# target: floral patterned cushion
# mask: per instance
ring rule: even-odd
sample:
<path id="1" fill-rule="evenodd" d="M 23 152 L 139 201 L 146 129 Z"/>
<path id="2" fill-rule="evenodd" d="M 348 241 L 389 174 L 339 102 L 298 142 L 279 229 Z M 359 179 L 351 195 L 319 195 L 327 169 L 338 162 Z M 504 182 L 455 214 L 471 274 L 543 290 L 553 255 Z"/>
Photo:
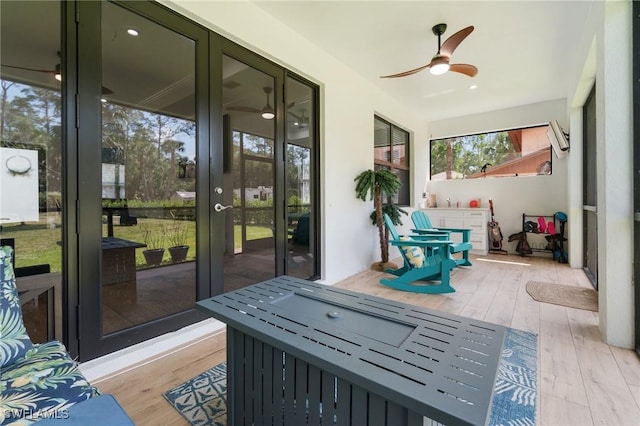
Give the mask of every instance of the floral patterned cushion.
<path id="1" fill-rule="evenodd" d="M 0 425 L 28 425 L 42 418 L 50 418 L 54 416 L 63 416 L 67 409 L 74 404 L 88 399 L 98 394 L 97 390 L 88 383 L 78 368 L 77 363 L 71 358 L 63 344 L 57 341 L 53 341 L 38 345 L 33 345 L 24 326 L 12 263 L 12 248 L 3 245 L 0 249 Z"/>
<path id="2" fill-rule="evenodd" d="M 46 343 L 33 346 L 20 361 L 2 369 L 0 376 L 0 412 L 4 412 L 4 416 L 0 415 L 0 425 L 27 425 L 44 418 L 59 418 L 64 416 L 72 405 L 98 395 L 97 390 L 89 384 L 78 368 L 77 363 L 70 357 L 63 344 L 57 341 L 52 341 Z"/>
<path id="3" fill-rule="evenodd" d="M 2 246 L 0 249 L 0 369 L 13 363 L 24 356 L 27 351 L 33 347 L 24 325 L 20 305 L 12 263 L 12 248 L 8 246 Z"/>

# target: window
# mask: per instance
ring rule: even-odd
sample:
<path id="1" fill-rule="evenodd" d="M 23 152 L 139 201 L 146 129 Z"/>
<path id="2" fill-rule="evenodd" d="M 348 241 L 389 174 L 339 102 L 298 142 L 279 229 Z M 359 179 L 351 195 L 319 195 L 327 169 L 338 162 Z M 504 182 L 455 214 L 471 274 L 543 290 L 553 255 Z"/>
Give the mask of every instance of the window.
<path id="1" fill-rule="evenodd" d="M 388 169 L 398 176 L 401 182 L 401 187 L 396 197 L 386 200 L 387 203 L 395 203 L 401 205 L 409 205 L 410 201 L 409 144 L 409 132 L 402 129 L 376 116 L 374 119 L 374 166 L 376 170 L 381 169 Z"/>
<path id="2" fill-rule="evenodd" d="M 498 131 L 431 140 L 430 152 L 431 158 L 431 169 L 430 174 L 431 180 L 472 179 L 484 177 L 505 177 L 547 175 L 551 174 L 551 148 L 547 134 L 549 125 L 538 126 Z"/>

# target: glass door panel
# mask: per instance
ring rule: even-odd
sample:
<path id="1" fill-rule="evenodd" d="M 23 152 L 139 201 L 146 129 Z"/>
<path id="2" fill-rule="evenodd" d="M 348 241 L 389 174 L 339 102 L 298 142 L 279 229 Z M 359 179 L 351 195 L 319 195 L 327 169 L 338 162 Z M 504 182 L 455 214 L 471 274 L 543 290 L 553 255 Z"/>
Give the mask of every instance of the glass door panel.
<path id="1" fill-rule="evenodd" d="M 31 2 L 2 2 L 1 9 L 0 59 L 2 65 L 0 75 L 0 233 L 1 245 L 10 245 L 14 248 L 13 256 L 17 287 L 26 329 L 33 343 L 41 343 L 55 338 L 62 339 L 62 253 L 64 241 L 62 237 L 63 153 L 61 131 L 62 114 L 61 97 L 61 4 L 55 1 L 35 1 Z"/>
<path id="2" fill-rule="evenodd" d="M 223 103 L 225 134 L 228 140 L 223 141 L 227 159 L 223 177 L 224 185 L 224 204 L 233 207 L 220 213 L 225 215 L 225 236 L 227 240 L 224 258 L 224 292 L 229 291 L 274 277 L 276 273 L 275 261 L 276 253 L 274 194 L 275 184 L 274 157 L 275 119 L 274 93 L 275 81 L 273 77 L 229 56 L 223 56 Z"/>
<path id="3" fill-rule="evenodd" d="M 196 105 L 195 100 L 196 50 L 194 41 L 110 2 L 102 2 L 102 127 L 101 131 L 102 179 L 102 267 L 101 274 L 102 332 L 106 335 L 191 309 L 196 299 L 196 208 L 198 201 L 196 189 Z"/>
<path id="4" fill-rule="evenodd" d="M 287 274 L 302 278 L 310 278 L 316 274 L 316 251 L 314 225 L 317 219 L 314 197 L 316 183 L 313 178 L 313 167 L 315 156 L 315 126 L 314 119 L 316 115 L 314 97 L 314 92 L 312 88 L 292 78 L 287 78 L 286 85 L 287 101 L 286 140 L 287 138 L 285 179 L 286 185 L 288 242 L 287 243 Z"/>

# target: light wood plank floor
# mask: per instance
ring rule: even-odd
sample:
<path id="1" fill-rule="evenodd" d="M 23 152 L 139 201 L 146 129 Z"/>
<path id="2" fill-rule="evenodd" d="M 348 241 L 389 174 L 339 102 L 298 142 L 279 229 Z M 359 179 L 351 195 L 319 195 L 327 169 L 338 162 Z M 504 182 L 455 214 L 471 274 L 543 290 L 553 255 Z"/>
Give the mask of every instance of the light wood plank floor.
<path id="1" fill-rule="evenodd" d="M 612 347 L 603 342 L 599 333 L 597 313 L 536 302 L 525 291 L 527 281 L 532 280 L 587 287 L 589 283 L 581 270 L 575 270 L 546 258 L 491 255 L 484 257 L 473 257 L 473 267 L 455 269 L 451 282 L 457 292 L 446 295 L 424 295 L 397 291 L 378 284 L 381 272 L 366 271 L 338 283 L 339 287 L 483 320 L 535 333 L 539 336 L 538 364 L 539 378 L 538 425 L 640 425 L 640 360 L 634 351 Z M 95 383 L 102 393 L 112 393 L 138 425 L 187 425 L 186 421 L 164 400 L 162 393 L 226 359 L 225 348 L 225 333 L 221 332 L 173 352 Z"/>

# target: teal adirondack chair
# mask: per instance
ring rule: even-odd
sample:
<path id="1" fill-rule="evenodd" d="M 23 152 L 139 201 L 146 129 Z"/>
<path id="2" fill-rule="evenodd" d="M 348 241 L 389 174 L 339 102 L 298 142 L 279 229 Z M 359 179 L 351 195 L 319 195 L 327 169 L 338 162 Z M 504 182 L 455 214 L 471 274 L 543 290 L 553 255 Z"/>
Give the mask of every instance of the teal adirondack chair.
<path id="1" fill-rule="evenodd" d="M 389 216 L 385 214 L 384 218 L 385 224 L 390 234 L 390 244 L 399 248 L 403 258 L 404 265 L 397 269 L 388 269 L 384 271 L 397 277 L 380 279 L 381 284 L 400 290 L 414 292 L 431 294 L 456 292 L 450 285 L 450 271 L 455 265 L 449 254 L 449 248 L 452 242 L 445 240 L 432 240 L 428 237 L 417 235 L 402 237 L 398 234 L 394 225 Z"/>
<path id="2" fill-rule="evenodd" d="M 457 266 L 473 266 L 469 259 L 469 252 L 473 247 L 470 241 L 471 230 L 463 228 L 434 228 L 428 216 L 424 211 L 416 210 L 410 215 L 415 227 L 412 231 L 419 234 L 428 235 L 434 238 L 451 239 L 451 233 L 462 233 L 462 242 L 456 243 L 452 243 L 449 248 L 451 254 L 461 253 L 461 258 L 452 258 Z"/>

